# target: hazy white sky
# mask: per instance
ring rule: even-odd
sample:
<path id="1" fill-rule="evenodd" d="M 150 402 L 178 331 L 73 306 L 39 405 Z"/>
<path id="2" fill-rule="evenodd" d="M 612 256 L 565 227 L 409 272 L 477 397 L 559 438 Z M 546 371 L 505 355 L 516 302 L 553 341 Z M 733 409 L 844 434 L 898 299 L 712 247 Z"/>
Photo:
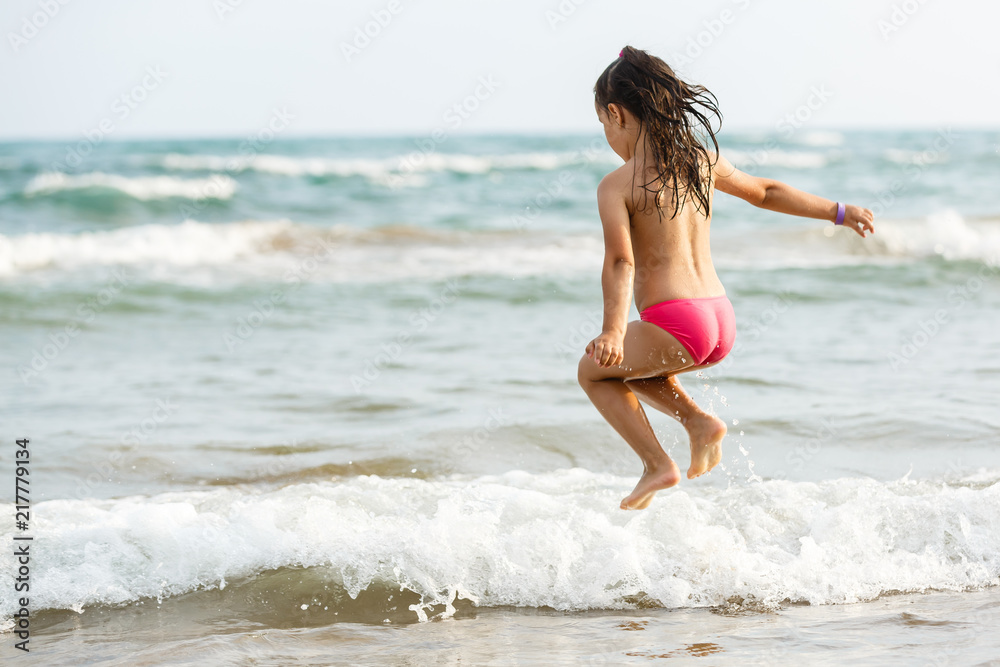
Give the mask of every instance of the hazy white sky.
<path id="1" fill-rule="evenodd" d="M 591 89 L 597 76 L 625 44 L 647 49 L 671 63 L 686 79 L 705 85 L 718 96 L 727 128 L 771 128 L 796 111 L 812 128 L 999 127 L 1000 119 L 1000 2 L 993 0 L 713 0 L 707 2 L 578 0 L 368 0 L 355 2 L 306 0 L 91 0 L 5 0 L 0 8 L 0 89 L 0 139 L 76 137 L 103 127 L 116 137 L 243 135 L 269 124 L 276 109 L 291 116 L 285 136 L 318 134 L 429 133 L 436 127 L 448 131 L 598 132 Z"/>

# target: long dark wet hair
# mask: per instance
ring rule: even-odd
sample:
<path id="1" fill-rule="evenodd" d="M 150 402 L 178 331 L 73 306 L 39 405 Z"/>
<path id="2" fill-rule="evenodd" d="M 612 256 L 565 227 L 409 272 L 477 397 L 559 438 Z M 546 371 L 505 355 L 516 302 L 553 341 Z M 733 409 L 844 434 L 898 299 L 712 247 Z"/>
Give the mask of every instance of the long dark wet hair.
<path id="1" fill-rule="evenodd" d="M 710 214 L 710 177 L 706 175 L 703 165 L 711 163 L 709 155 L 696 133 L 699 126 L 704 128 L 718 153 L 718 142 L 711 126 L 710 115 L 717 116 L 721 130 L 722 117 L 716 97 L 704 87 L 683 82 L 664 61 L 641 50 L 626 46 L 617 60 L 607 67 L 597 80 L 594 89 L 596 104 L 606 112 L 610 103 L 619 104 L 633 114 L 644 127 L 658 176 L 641 185 L 645 192 L 656 192 L 656 207 L 661 220 L 664 213 L 660 204 L 667 180 L 673 176 L 672 200 L 675 217 L 690 193 L 696 198 L 696 210 L 704 209 L 707 218 Z M 648 187 L 659 181 L 658 188 Z M 646 209 L 646 195 L 641 211 Z M 643 164 L 643 178 L 646 172 Z"/>

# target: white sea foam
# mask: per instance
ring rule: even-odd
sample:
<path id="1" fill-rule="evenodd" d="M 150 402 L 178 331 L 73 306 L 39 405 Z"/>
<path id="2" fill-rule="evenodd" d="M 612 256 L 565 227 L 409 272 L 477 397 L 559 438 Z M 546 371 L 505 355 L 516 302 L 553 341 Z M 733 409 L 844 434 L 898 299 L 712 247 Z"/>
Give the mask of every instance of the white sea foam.
<path id="1" fill-rule="evenodd" d="M 555 170 L 583 161 L 583 152 L 541 152 L 483 155 L 414 151 L 410 153 L 379 159 L 302 157 L 268 154 L 252 156 L 231 156 L 170 154 L 152 160 L 167 169 L 236 172 L 247 170 L 286 176 L 336 176 L 340 177 L 361 176 L 382 183 L 395 183 L 398 178 L 413 174 L 429 172 L 448 172 L 470 174 L 482 174 L 497 170 L 533 169 L 538 170 Z M 590 156 L 595 160 L 614 164 L 618 159 L 609 149 Z"/>
<path id="2" fill-rule="evenodd" d="M 990 266 L 1000 266 L 1000 219 L 967 221 L 954 211 L 943 210 L 920 219 L 875 219 L 875 233 L 862 238 L 849 229 L 839 229 L 828 223 L 824 226 L 808 225 L 793 228 L 789 226 L 776 227 L 758 234 L 750 254 L 745 235 L 734 235 L 723 227 L 713 234 L 713 257 L 717 266 L 728 268 L 813 268 L 875 264 L 896 264 L 934 258 L 952 261 L 978 261 Z"/>
<path id="3" fill-rule="evenodd" d="M 357 477 L 267 490 L 238 487 L 106 500 L 52 500 L 36 503 L 34 525 L 45 545 L 32 555 L 32 611 L 49 608 L 75 609 L 177 595 L 191 590 L 221 588 L 238 579 L 278 567 L 323 567 L 332 570 L 352 597 L 376 583 L 420 593 L 424 604 L 410 609 L 423 618 L 430 604 L 450 604 L 456 594 L 481 606 L 511 605 L 572 610 L 624 608 L 640 597 L 670 608 L 722 605 L 737 599 L 768 608 L 786 601 L 831 604 L 871 600 L 888 591 L 962 590 L 1000 584 L 1000 478 L 993 472 L 989 485 L 906 480 L 840 479 L 818 483 L 769 481 L 717 489 L 693 485 L 661 493 L 644 513 L 621 512 L 616 506 L 635 481 L 576 468 L 541 474 L 514 471 L 492 477 L 436 479 Z M 4 527 L 0 568 L 14 572 L 13 527 Z M 0 587 L 0 616 L 8 627 L 16 602 L 12 586 Z"/>
<path id="4" fill-rule="evenodd" d="M 877 225 L 877 233 L 868 239 L 884 254 L 891 256 L 923 258 L 937 256 L 947 260 L 978 260 L 994 266 L 1000 263 L 1000 220 L 969 222 L 955 211 L 945 210 L 918 220 L 885 221 Z"/>
<path id="5" fill-rule="evenodd" d="M 279 234 L 288 227 L 290 223 L 237 223 L 225 225 L 212 225 L 190 221 L 177 225 L 146 225 L 110 231 L 87 232 L 76 234 L 36 233 L 7 237 L 0 235 L 0 275 L 13 275 L 43 269 L 74 269 L 92 266 L 139 265 L 166 265 L 180 268 L 203 265 L 229 264 L 240 259 L 256 255 Z"/>
<path id="6" fill-rule="evenodd" d="M 236 182 L 230 176 L 217 174 L 204 179 L 181 179 L 165 176 L 128 177 L 98 172 L 76 175 L 70 175 L 60 172 L 47 172 L 38 175 L 31 180 L 24 189 L 24 195 L 33 196 L 75 190 L 112 190 L 124 193 L 136 199 L 145 201 L 172 198 L 182 198 L 195 200 L 208 199 L 226 200 L 232 198 L 237 188 Z"/>
<path id="7" fill-rule="evenodd" d="M 374 282 L 404 280 L 436 280 L 465 275 L 531 276 L 536 275 L 586 275 L 600 270 L 604 249 L 599 234 L 579 235 L 478 231 L 436 231 L 404 226 L 362 230 L 341 225 L 323 228 L 285 221 L 253 221 L 213 224 L 190 220 L 174 225 L 155 224 L 74 234 L 33 233 L 0 237 L 0 276 L 16 276 L 39 271 L 70 271 L 92 267 L 130 266 L 159 280 L 213 282 L 229 277 L 282 279 L 291 271 L 316 282 Z M 758 234 L 759 243 L 753 253 L 748 253 L 746 239 L 720 228 L 713 240 L 713 252 L 718 267 L 754 268 L 815 267 L 907 261 L 938 257 L 948 260 L 977 260 L 994 266 L 1000 257 L 1000 220 L 967 222 L 954 212 L 943 212 L 924 220 L 878 220 L 876 234 L 864 239 L 834 228 L 774 229 Z M 191 271 L 200 267 L 209 273 Z M 823 231 L 837 236 L 828 239 Z"/>
<path id="8" fill-rule="evenodd" d="M 511 232 L 430 232 L 406 226 L 365 231 L 346 227 L 320 228 L 284 221 L 211 224 L 189 220 L 177 225 L 153 224 L 113 230 L 74 234 L 38 233 L 0 237 L 0 275 L 12 276 L 40 270 L 72 270 L 95 266 L 132 266 L 166 280 L 186 280 L 192 267 L 227 267 L 218 277 L 240 274 L 280 279 L 292 270 L 309 280 L 339 282 L 362 282 L 408 279 L 440 279 L 462 275 L 488 275 L 521 276 L 599 270 L 604 248 L 597 236 L 554 236 L 524 235 Z"/>

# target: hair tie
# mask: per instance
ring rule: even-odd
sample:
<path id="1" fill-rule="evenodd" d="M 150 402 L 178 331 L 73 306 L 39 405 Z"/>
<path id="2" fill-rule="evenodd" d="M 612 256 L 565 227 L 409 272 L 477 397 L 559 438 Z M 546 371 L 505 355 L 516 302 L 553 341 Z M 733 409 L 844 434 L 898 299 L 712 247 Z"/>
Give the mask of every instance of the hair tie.
<path id="1" fill-rule="evenodd" d="M 623 48 L 620 52 L 618 57 L 621 58 L 623 57 L 624 50 Z"/>

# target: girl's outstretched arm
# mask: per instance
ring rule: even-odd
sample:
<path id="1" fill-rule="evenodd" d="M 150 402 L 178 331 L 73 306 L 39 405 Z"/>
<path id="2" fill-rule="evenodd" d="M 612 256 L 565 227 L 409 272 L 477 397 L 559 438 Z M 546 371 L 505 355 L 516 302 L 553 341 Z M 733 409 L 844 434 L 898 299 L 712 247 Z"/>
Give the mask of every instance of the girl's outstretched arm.
<path id="1" fill-rule="evenodd" d="M 740 198 L 761 208 L 791 215 L 835 221 L 837 217 L 837 203 L 832 201 L 797 189 L 780 181 L 752 176 L 735 168 L 727 159 L 720 155 L 714 169 L 715 189 Z M 843 226 L 850 228 L 865 238 L 866 231 L 874 233 L 872 210 L 853 205 L 846 205 Z"/>
<path id="2" fill-rule="evenodd" d="M 629 214 L 621 188 L 616 185 L 614 171 L 602 180 L 597 190 L 599 214 L 601 218 L 605 243 L 605 256 L 602 273 L 602 286 L 604 301 L 604 313 L 602 333 L 587 345 L 586 352 L 599 366 L 608 367 L 620 364 L 624 358 L 624 340 L 631 304 L 634 273 L 634 260 L 631 243 Z"/>

